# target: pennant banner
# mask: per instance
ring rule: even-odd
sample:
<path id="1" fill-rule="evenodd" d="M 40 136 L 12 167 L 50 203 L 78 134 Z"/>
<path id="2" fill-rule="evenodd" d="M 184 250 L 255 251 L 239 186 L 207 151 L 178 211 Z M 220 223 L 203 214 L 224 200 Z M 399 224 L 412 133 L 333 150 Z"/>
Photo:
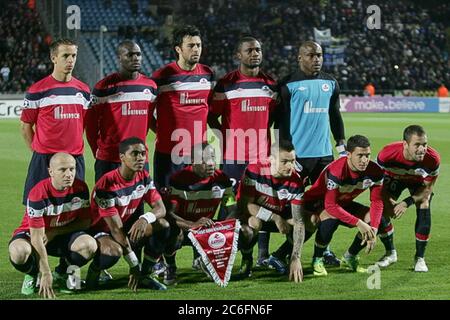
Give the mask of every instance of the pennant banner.
<path id="1" fill-rule="evenodd" d="M 203 262 L 216 284 L 222 287 L 226 287 L 230 278 L 237 250 L 240 226 L 239 220 L 234 219 L 227 220 L 215 222 L 212 227 L 200 227 L 195 229 L 191 229 L 188 235 L 194 246 L 200 254 Z"/>

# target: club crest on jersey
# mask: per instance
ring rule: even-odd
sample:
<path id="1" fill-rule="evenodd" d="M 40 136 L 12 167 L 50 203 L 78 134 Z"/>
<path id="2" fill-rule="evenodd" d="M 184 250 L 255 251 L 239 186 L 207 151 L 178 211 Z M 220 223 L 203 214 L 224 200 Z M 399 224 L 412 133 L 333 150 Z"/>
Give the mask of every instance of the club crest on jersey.
<path id="1" fill-rule="evenodd" d="M 418 175 L 419 175 L 425 178 L 426 177 L 428 176 L 427 172 L 425 170 L 421 168 L 417 168 L 416 170 L 415 168 L 415 174 Z"/>
<path id="2" fill-rule="evenodd" d="M 366 189 L 370 187 L 374 184 L 372 180 L 370 179 L 364 179 L 362 185 L 363 189 Z"/>
<path id="3" fill-rule="evenodd" d="M 81 198 L 77 197 L 74 197 L 71 201 L 71 209 L 72 211 L 80 209 L 82 206 L 82 202 Z"/>
<path id="4" fill-rule="evenodd" d="M 325 92 L 329 91 L 330 90 L 330 86 L 328 84 L 324 83 L 322 86 L 322 90 Z"/>
<path id="5" fill-rule="evenodd" d="M 77 92 L 75 96 L 78 98 L 83 98 L 83 94 L 81 92 Z"/>
<path id="6" fill-rule="evenodd" d="M 146 94 L 150 94 L 151 93 L 150 89 L 147 88 L 143 90 L 143 93 Z"/>
<path id="7" fill-rule="evenodd" d="M 145 191 L 145 186 L 143 185 L 138 185 L 136 188 L 136 193 L 138 197 L 142 197 L 144 195 Z"/>
<path id="8" fill-rule="evenodd" d="M 333 181 L 334 180 L 328 179 L 327 182 L 327 189 L 329 190 L 333 190 L 338 188 L 339 187 L 338 184 Z"/>
<path id="9" fill-rule="evenodd" d="M 281 200 L 289 198 L 289 194 L 288 190 L 284 189 L 282 189 L 277 192 L 278 194 L 278 198 Z"/>
<path id="10" fill-rule="evenodd" d="M 198 81 L 202 84 L 207 84 L 208 82 L 209 81 L 205 78 L 202 78 Z"/>
<path id="11" fill-rule="evenodd" d="M 225 245 L 226 241 L 226 237 L 221 233 L 220 232 L 216 232 L 212 234 L 211 234 L 208 239 L 208 245 L 213 249 L 217 249 L 221 248 Z"/>

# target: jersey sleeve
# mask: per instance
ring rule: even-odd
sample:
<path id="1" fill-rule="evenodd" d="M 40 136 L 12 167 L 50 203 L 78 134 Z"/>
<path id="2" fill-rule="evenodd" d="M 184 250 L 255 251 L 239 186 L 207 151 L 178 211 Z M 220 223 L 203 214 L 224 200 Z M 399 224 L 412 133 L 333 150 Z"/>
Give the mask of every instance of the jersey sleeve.
<path id="1" fill-rule="evenodd" d="M 27 200 L 26 211 L 29 221 L 29 226 L 32 228 L 45 228 L 44 214 L 46 213 L 47 207 L 40 194 L 37 190 L 33 188 L 30 192 Z"/>
<path id="2" fill-rule="evenodd" d="M 157 191 L 153 181 L 151 179 L 146 187 L 146 192 L 144 196 L 144 200 L 151 206 L 158 201 L 162 199 L 162 198 L 158 191 Z"/>
<path id="3" fill-rule="evenodd" d="M 325 193 L 324 201 L 324 205 L 325 209 L 329 214 L 347 224 L 354 226 L 358 223 L 359 219 L 351 214 L 339 205 L 338 201 L 340 193 L 339 190 L 339 183 L 331 176 L 327 175 L 326 177 L 327 189 Z"/>
<path id="4" fill-rule="evenodd" d="M 370 225 L 374 228 L 378 229 L 381 219 L 383 212 L 383 202 L 381 193 L 382 187 L 382 185 L 375 185 L 370 188 L 370 202 L 371 200 L 370 209 Z"/>
<path id="5" fill-rule="evenodd" d="M 103 189 L 99 189 L 95 190 L 94 200 L 98 207 L 98 211 L 100 216 L 103 217 L 110 217 L 115 215 L 118 214 L 118 210 L 115 206 L 115 199 L 111 192 L 109 192 Z"/>
<path id="6" fill-rule="evenodd" d="M 213 93 L 209 108 L 209 112 L 216 115 L 222 115 L 228 100 L 225 94 L 223 82 L 219 81 L 215 87 L 213 91 Z"/>
<path id="7" fill-rule="evenodd" d="M 23 109 L 21 115 L 20 120 L 26 123 L 34 124 L 37 122 L 37 118 L 39 113 L 39 109 L 38 104 L 37 102 L 31 100 L 31 96 L 27 91 L 25 98 L 23 102 Z"/>

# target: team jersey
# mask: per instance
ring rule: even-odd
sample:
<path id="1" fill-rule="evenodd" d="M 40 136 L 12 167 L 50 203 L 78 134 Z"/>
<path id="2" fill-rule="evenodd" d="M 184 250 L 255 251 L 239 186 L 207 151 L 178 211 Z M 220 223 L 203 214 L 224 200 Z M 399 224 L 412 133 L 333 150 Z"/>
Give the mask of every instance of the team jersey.
<path id="1" fill-rule="evenodd" d="M 428 147 L 423 161 L 417 162 L 406 160 L 403 154 L 403 142 L 399 141 L 390 144 L 384 147 L 379 153 L 377 158 L 377 162 L 384 170 L 386 175 L 399 180 L 409 185 L 412 184 L 423 183 L 424 181 L 431 182 L 437 179 L 439 172 L 440 160 L 440 156 L 437 151 L 430 147 Z"/>
<path id="2" fill-rule="evenodd" d="M 14 234 L 24 231 L 28 232 L 30 228 L 45 228 L 45 230 L 50 230 L 56 228 L 65 226 L 77 219 L 90 219 L 89 191 L 85 182 L 75 179 L 72 187 L 61 191 L 55 189 L 51 182 L 51 177 L 41 181 L 33 187 L 28 196 L 25 214 L 22 220 L 20 227 L 14 231 Z"/>
<path id="3" fill-rule="evenodd" d="M 212 219 L 215 214 L 217 209 L 221 203 L 225 203 L 229 201 L 234 202 L 234 194 L 232 188 L 232 183 L 226 174 L 219 170 L 215 170 L 214 175 L 206 178 L 203 178 L 194 173 L 192 166 L 188 166 L 172 175 L 170 179 L 170 192 L 169 199 L 173 206 L 173 210 L 175 214 L 186 220 L 196 222 L 202 217 L 206 217 Z"/>
<path id="4" fill-rule="evenodd" d="M 306 76 L 301 70 L 280 81 L 281 106 L 277 111 L 277 126 L 280 130 L 280 137 L 291 140 L 295 147 L 296 156 L 299 158 L 312 158 L 323 157 L 332 155 L 332 147 L 330 141 L 330 125 L 335 140 L 344 139 L 344 127 L 340 111 L 339 95 L 340 91 L 338 83 L 331 75 L 321 72 L 316 76 Z"/>
<path id="5" fill-rule="evenodd" d="M 35 133 L 33 137 L 31 146 L 34 151 L 45 154 L 51 154 L 59 152 L 63 152 L 75 155 L 79 155 L 83 154 L 84 146 L 83 139 L 84 121 L 86 113 L 90 103 L 90 91 L 87 85 L 72 76 L 71 80 L 67 82 L 60 82 L 50 75 L 30 86 L 26 93 L 21 118 L 23 122 L 35 125 Z"/>
<path id="6" fill-rule="evenodd" d="M 244 173 L 240 184 L 238 188 L 237 196 L 238 202 L 244 197 L 250 198 L 252 202 L 273 212 L 281 215 L 286 205 L 289 204 L 300 205 L 304 190 L 304 186 L 301 178 L 298 172 L 294 170 L 289 178 L 276 178 L 271 175 L 270 170 L 270 162 L 263 162 L 265 163 L 249 164 Z M 246 208 L 241 209 L 246 210 Z"/>
<path id="7" fill-rule="evenodd" d="M 122 177 L 118 168 L 107 173 L 99 179 L 95 186 L 93 191 L 91 205 L 94 224 L 91 226 L 91 230 L 108 232 L 110 231 L 103 217 L 110 217 L 115 215 L 119 215 L 123 223 L 127 221 L 135 211 L 139 205 L 144 199 L 150 206 L 162 198 L 156 189 L 152 180 L 149 175 L 145 170 L 137 172 L 134 178 L 130 181 L 126 180 Z"/>
<path id="8" fill-rule="evenodd" d="M 242 161 L 253 163 L 267 159 L 270 143 L 269 116 L 275 109 L 277 102 L 277 94 L 274 80 L 269 76 L 261 72 L 255 77 L 250 77 L 243 74 L 238 70 L 229 73 L 219 81 L 214 89 L 214 93 L 212 102 L 210 106 L 210 112 L 221 116 L 222 130 L 222 134 L 224 138 L 223 149 L 223 159 Z"/>
<path id="9" fill-rule="evenodd" d="M 310 189 L 305 192 L 303 199 L 304 203 L 319 201 L 323 201 L 325 210 L 331 215 L 350 225 L 356 226 L 359 219 L 342 208 L 351 203 L 357 196 L 366 190 L 370 188 L 370 202 L 371 200 L 370 210 L 371 226 L 378 229 L 383 209 L 383 203 L 381 195 L 381 190 L 384 176 L 382 168 L 378 166 L 375 162 L 370 161 L 364 172 L 356 172 L 351 170 L 347 163 L 347 157 L 341 157 L 328 165 L 321 173 L 319 177 Z"/>
<path id="10" fill-rule="evenodd" d="M 176 154 L 181 156 L 185 155 L 189 155 L 192 144 L 200 143 L 205 141 L 204 133 L 206 132 L 207 117 L 208 111 L 208 102 L 212 95 L 212 90 L 214 86 L 213 72 L 211 68 L 198 63 L 194 70 L 190 71 L 182 70 L 175 61 L 154 72 L 152 76 L 159 88 L 159 93 L 156 102 L 156 142 L 155 147 L 156 151 L 167 154 L 171 154 L 173 147 L 182 141 L 183 148 Z M 174 138 L 176 141 L 171 140 L 172 134 L 177 129 L 181 129 Z M 189 137 L 185 136 L 189 133 Z"/>
<path id="11" fill-rule="evenodd" d="M 92 109 L 87 118 L 87 125 L 86 130 L 88 140 L 94 155 L 98 159 L 113 162 L 120 162 L 118 147 L 119 143 L 123 140 L 130 137 L 137 137 L 145 141 L 149 128 L 149 118 L 153 109 L 153 103 L 156 99 L 157 89 L 155 82 L 146 76 L 141 74 L 135 79 L 128 80 L 122 79 L 119 73 L 115 73 L 108 76 L 97 83 L 93 91 L 93 98 Z"/>

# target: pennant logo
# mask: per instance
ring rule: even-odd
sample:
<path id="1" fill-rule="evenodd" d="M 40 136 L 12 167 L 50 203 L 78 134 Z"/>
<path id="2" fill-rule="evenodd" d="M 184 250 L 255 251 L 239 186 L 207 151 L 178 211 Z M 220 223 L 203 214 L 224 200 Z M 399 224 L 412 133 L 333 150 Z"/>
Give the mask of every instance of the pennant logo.
<path id="1" fill-rule="evenodd" d="M 195 229 L 191 229 L 188 235 L 194 246 L 201 256 L 202 260 L 215 283 L 222 287 L 226 287 L 230 278 L 237 250 L 240 225 L 239 221 L 235 219 L 230 219 L 228 220 L 215 222 L 212 227 L 200 227 Z"/>

